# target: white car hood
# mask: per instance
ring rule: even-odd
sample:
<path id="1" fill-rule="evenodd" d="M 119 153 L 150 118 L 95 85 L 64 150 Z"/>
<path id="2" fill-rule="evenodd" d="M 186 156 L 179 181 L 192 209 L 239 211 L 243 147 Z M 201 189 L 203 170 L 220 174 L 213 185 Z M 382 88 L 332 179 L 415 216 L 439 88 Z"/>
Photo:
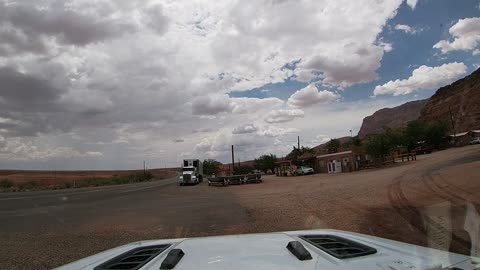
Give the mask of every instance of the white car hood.
<path id="1" fill-rule="evenodd" d="M 181 249 L 185 254 L 174 268 L 175 270 L 208 269 L 270 269 L 274 270 L 289 269 L 308 269 L 317 270 L 340 269 L 398 270 L 441 269 L 454 266 L 463 269 L 475 269 L 476 265 L 471 263 L 470 257 L 375 237 L 333 230 L 313 230 L 303 231 L 223 236 L 182 239 L 159 240 L 138 242 L 126 245 L 94 255 L 61 267 L 56 270 L 91 269 L 125 252 L 137 247 L 169 243 L 172 246 L 139 269 L 158 270 L 170 249 Z M 301 239 L 297 236 L 309 234 L 324 234 L 337 235 L 374 248 L 378 251 L 374 254 L 348 259 L 338 259 L 320 250 Z M 290 241 L 300 241 L 310 253 L 313 259 L 302 261 L 296 258 L 286 247 Z"/>

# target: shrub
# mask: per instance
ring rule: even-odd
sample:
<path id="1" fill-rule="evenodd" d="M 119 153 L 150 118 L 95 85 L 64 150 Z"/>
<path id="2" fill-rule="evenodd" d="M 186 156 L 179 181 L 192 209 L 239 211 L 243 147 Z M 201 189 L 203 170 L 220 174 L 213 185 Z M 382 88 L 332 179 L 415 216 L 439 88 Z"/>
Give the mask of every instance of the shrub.
<path id="1" fill-rule="evenodd" d="M 54 189 L 67 189 L 72 187 L 73 186 L 71 182 L 62 182 L 57 184 L 52 187 Z"/>
<path id="2" fill-rule="evenodd" d="M 13 181 L 12 181 L 8 179 L 4 179 L 0 181 L 0 188 L 4 188 L 6 189 L 10 188 L 14 185 Z"/>
<path id="3" fill-rule="evenodd" d="M 20 191 L 29 190 L 38 189 L 40 186 L 38 182 L 36 181 L 31 180 L 26 182 L 18 184 L 18 188 Z"/>

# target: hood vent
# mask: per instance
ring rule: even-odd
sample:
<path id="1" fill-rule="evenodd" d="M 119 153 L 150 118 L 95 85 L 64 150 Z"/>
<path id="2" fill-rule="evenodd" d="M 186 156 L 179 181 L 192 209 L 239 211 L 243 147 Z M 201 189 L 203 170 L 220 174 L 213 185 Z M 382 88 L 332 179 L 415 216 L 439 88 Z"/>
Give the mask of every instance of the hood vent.
<path id="1" fill-rule="evenodd" d="M 166 244 L 162 245 L 158 245 L 146 246 L 133 249 L 122 254 L 94 268 L 94 270 L 122 270 L 126 269 L 131 270 L 135 270 L 139 269 L 168 248 L 171 244 Z"/>
<path id="2" fill-rule="evenodd" d="M 377 252 L 377 250 L 373 248 L 353 241 L 345 238 L 333 235 L 304 235 L 299 237 L 304 240 L 325 252 L 337 258 L 341 259 L 345 259 L 363 256 L 373 254 Z"/>

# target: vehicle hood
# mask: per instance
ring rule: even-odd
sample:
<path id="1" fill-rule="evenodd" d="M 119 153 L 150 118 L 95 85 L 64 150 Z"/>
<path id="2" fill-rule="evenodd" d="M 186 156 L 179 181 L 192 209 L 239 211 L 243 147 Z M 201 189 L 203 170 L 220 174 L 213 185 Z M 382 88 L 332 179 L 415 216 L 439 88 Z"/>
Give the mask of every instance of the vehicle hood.
<path id="1" fill-rule="evenodd" d="M 339 269 L 399 270 L 440 269 L 454 266 L 463 269 L 474 269 L 475 265 L 471 263 L 470 257 L 461 255 L 370 236 L 334 230 L 313 230 L 309 231 L 302 231 L 222 236 L 196 238 L 142 241 L 129 244 L 94 255 L 61 267 L 56 270 L 91 269 L 121 254 L 138 247 L 170 243 L 172 246 L 139 269 L 158 270 L 171 249 L 181 249 L 185 254 L 173 269 L 177 270 L 206 269 L 270 269 L 274 270 L 289 269 L 314 269 L 318 270 Z M 374 254 L 348 259 L 337 259 L 298 237 L 309 234 L 323 234 L 336 235 L 374 248 L 378 251 Z M 311 260 L 298 260 L 286 247 L 290 241 L 300 241 L 312 256 Z"/>
<path id="2" fill-rule="evenodd" d="M 191 175 L 195 172 L 191 171 L 184 171 L 183 170 L 182 175 Z"/>

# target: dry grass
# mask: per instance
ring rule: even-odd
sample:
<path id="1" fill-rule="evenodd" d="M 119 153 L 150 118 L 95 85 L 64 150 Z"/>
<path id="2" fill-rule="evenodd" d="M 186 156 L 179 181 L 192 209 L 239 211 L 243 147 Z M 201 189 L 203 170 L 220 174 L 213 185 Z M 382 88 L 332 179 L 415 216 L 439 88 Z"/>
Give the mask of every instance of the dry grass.
<path id="1" fill-rule="evenodd" d="M 0 180 L 12 183 L 12 184 L 16 186 L 9 189 L 4 189 L 4 191 L 39 190 L 37 189 L 58 189 L 69 188 L 74 186 L 88 186 L 97 185 L 94 183 L 98 181 L 98 185 L 108 185 L 109 179 L 128 178 L 136 174 L 140 175 L 144 172 L 141 170 L 123 170 L 89 171 L 37 171 L 15 170 L 0 170 Z M 175 176 L 176 173 L 174 169 L 153 169 L 148 172 L 152 174 L 153 179 L 165 179 Z M 112 184 L 119 183 L 118 181 L 112 181 Z"/>

